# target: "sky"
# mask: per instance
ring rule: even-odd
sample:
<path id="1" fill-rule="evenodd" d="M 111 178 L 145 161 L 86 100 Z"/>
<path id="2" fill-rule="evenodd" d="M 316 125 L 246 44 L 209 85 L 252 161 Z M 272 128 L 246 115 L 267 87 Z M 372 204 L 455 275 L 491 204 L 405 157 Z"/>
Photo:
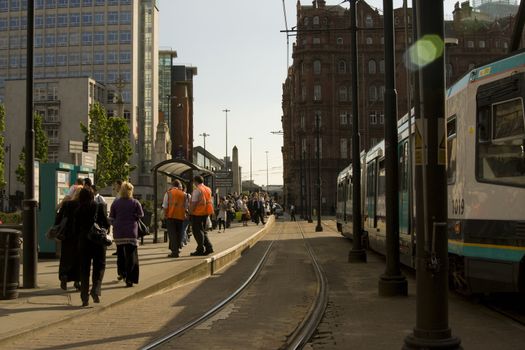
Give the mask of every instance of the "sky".
<path id="1" fill-rule="evenodd" d="M 282 135 L 274 133 L 282 130 L 281 118 L 282 86 L 286 78 L 288 63 L 292 65 L 292 58 L 287 63 L 287 51 L 286 34 L 281 32 L 285 27 L 283 0 L 159 0 L 159 45 L 161 49 L 171 49 L 177 51 L 176 64 L 196 67 L 199 73 L 194 78 L 194 146 L 204 146 L 204 139 L 200 134 L 210 134 L 206 139 L 206 149 L 221 160 L 226 154 L 226 119 L 228 156 L 231 156 L 233 146 L 238 146 L 239 162 L 242 169 L 242 180 L 253 179 L 256 184 L 266 187 L 267 177 L 270 185 L 283 185 L 283 169 L 281 149 L 283 142 Z M 296 25 L 296 0 L 284 0 L 288 29 Z M 450 18 L 455 0 L 444 0 L 445 17 Z M 382 8 L 383 0 L 367 0 L 372 7 Z M 342 1 L 327 0 L 326 6 L 337 5 Z M 394 8 L 402 6 L 402 0 L 394 0 Z M 311 5 L 312 0 L 301 0 L 301 5 Z M 294 39 L 290 37 L 290 53 Z M 230 110 L 226 116 L 225 109 Z M 250 153 L 250 136 L 252 148 Z"/>

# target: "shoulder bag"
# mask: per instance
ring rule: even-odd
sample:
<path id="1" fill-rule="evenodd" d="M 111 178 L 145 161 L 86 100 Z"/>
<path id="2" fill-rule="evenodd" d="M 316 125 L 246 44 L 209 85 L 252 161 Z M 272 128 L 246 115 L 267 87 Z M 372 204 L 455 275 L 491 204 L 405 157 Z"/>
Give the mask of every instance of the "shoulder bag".
<path id="1" fill-rule="evenodd" d="M 66 229 L 68 218 L 64 215 L 61 220 L 58 224 L 51 226 L 46 233 L 46 238 L 52 240 L 54 239 L 60 241 L 64 240 L 66 237 Z"/>
<path id="2" fill-rule="evenodd" d="M 97 204 L 94 218 L 94 222 L 92 226 L 88 232 L 87 236 L 89 240 L 99 245 L 106 246 L 110 246 L 112 243 L 112 237 L 108 234 L 108 230 L 106 228 L 102 227 L 97 223 L 98 213 L 98 204 Z"/>
<path id="3" fill-rule="evenodd" d="M 149 235 L 149 227 L 143 222 L 141 218 L 138 218 L 138 237 L 141 238 L 147 235 Z"/>

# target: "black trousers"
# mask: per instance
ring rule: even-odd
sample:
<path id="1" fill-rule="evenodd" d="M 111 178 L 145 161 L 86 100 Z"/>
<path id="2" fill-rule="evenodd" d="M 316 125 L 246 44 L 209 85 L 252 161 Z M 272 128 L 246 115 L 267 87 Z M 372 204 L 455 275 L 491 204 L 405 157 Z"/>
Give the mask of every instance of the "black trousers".
<path id="1" fill-rule="evenodd" d="M 139 264 L 137 246 L 132 244 L 121 244 L 117 246 L 117 271 L 118 275 L 122 276 L 124 280 L 128 283 L 138 283 L 139 279 Z"/>
<path id="2" fill-rule="evenodd" d="M 173 254 L 179 254 L 180 247 L 182 246 L 182 240 L 183 236 L 182 231 L 183 221 L 176 219 L 171 219 L 167 218 L 166 221 L 166 225 L 169 242 L 169 248 Z"/>
<path id="3" fill-rule="evenodd" d="M 193 235 L 197 243 L 196 251 L 199 253 L 204 253 L 206 249 L 209 252 L 213 250 L 212 244 L 208 238 L 206 230 L 206 226 L 207 216 L 192 216 L 192 227 Z"/>
<path id="4" fill-rule="evenodd" d="M 106 246 L 99 245 L 86 239 L 82 239 L 80 247 L 80 279 L 81 285 L 80 292 L 82 301 L 88 301 L 89 297 L 89 281 L 91 269 L 91 265 L 93 265 L 92 274 L 92 287 L 91 289 L 94 294 L 101 295 L 101 287 L 106 265 Z"/>

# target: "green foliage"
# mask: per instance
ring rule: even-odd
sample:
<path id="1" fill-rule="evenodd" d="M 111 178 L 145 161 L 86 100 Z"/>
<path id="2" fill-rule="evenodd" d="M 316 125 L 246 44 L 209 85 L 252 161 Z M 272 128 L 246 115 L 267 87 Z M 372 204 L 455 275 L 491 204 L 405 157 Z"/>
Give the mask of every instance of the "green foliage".
<path id="1" fill-rule="evenodd" d="M 6 186 L 4 169 L 5 167 L 5 149 L 4 145 L 5 141 L 4 137 L 5 125 L 5 109 L 3 105 L 4 104 L 0 104 L 0 188 L 2 188 Z"/>
<path id="2" fill-rule="evenodd" d="M 130 167 L 128 163 L 132 154 L 131 144 L 129 138 L 129 128 L 126 120 L 121 117 L 115 117 L 109 118 L 105 110 L 99 103 L 95 103 L 91 109 L 90 114 L 90 122 L 88 127 L 81 123 L 80 127 L 85 136 L 86 140 L 90 142 L 97 142 L 99 145 L 99 153 L 97 159 L 97 168 L 95 172 L 95 183 L 100 187 L 108 186 L 116 180 L 121 179 L 126 179 L 129 177 Z"/>
<path id="3" fill-rule="evenodd" d="M 36 159 L 40 160 L 41 163 L 46 163 L 48 160 L 48 145 L 49 143 L 47 135 L 43 127 L 43 118 L 39 113 L 34 113 L 35 156 Z M 19 163 L 15 171 L 16 177 L 18 182 L 25 184 L 25 146 L 20 153 L 19 158 Z"/>
<path id="4" fill-rule="evenodd" d="M 21 224 L 22 222 L 22 213 L 19 211 L 11 213 L 0 212 L 0 220 L 5 224 Z"/>

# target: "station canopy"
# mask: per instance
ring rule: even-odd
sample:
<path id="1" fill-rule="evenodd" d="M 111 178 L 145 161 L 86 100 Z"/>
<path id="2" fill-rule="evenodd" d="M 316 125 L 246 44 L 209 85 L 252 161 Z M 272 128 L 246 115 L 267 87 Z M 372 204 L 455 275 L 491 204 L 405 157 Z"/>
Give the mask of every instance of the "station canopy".
<path id="1" fill-rule="evenodd" d="M 169 159 L 156 164 L 151 170 L 151 172 L 155 172 L 163 174 L 170 177 L 184 180 L 191 179 L 191 175 L 193 174 L 193 171 L 197 171 L 204 177 L 213 175 L 214 174 L 210 171 L 197 165 L 183 159 Z"/>

